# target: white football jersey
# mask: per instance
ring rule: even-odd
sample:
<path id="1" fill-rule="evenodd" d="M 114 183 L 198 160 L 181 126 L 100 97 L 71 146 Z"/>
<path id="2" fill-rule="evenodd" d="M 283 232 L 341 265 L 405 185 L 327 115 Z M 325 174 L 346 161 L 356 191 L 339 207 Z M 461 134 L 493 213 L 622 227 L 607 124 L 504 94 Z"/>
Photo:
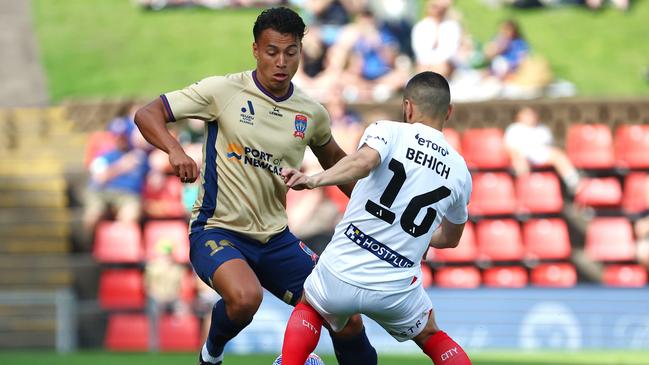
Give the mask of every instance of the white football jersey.
<path id="1" fill-rule="evenodd" d="M 421 260 L 428 248 L 432 234 L 440 225 L 443 217 L 455 224 L 465 223 L 468 218 L 467 206 L 472 188 L 472 180 L 464 159 L 446 141 L 441 131 L 419 123 L 412 124 L 389 121 L 380 121 L 368 126 L 360 142 L 359 148 L 365 144 L 374 149 L 380 154 L 381 162 L 367 177 L 357 182 L 342 220 L 337 226 L 332 240 L 322 254 L 318 264 L 325 266 L 343 281 L 366 288 L 375 289 L 396 289 L 409 287 L 415 276 L 421 278 Z"/>

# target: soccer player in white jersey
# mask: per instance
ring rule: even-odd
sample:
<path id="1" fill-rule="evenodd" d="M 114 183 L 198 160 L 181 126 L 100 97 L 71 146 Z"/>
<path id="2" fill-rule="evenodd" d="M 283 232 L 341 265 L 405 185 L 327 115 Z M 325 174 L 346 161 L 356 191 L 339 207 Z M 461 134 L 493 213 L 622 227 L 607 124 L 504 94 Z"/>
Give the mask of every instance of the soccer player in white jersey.
<path id="1" fill-rule="evenodd" d="M 466 365 L 471 363 L 463 349 L 435 324 L 431 301 L 422 286 L 420 261 L 429 247 L 452 248 L 457 246 L 468 217 L 467 207 L 472 189 L 472 180 L 464 160 L 444 139 L 442 129 L 452 110 L 448 83 L 440 74 L 425 71 L 413 77 L 405 87 L 403 106 L 405 123 L 390 121 L 378 121 L 367 128 L 356 152 L 340 160 L 331 168 L 313 176 L 307 176 L 294 169 L 283 169 L 285 184 L 294 189 L 310 189 L 321 186 L 349 183 L 358 179 L 345 213 L 314 270 L 305 281 L 303 298 L 295 308 L 287 325 L 282 352 L 283 365 L 302 365 L 310 352 L 316 347 L 324 320 L 333 331 L 343 330 L 352 314 L 363 313 L 376 321 L 398 341 L 414 340 L 436 365 Z"/>
<path id="2" fill-rule="evenodd" d="M 263 298 L 262 286 L 289 305 L 295 305 L 302 295 L 304 280 L 313 269 L 317 256 L 288 230 L 285 208 L 287 189 L 280 174 L 284 167 L 299 168 L 308 145 L 326 169 L 346 155 L 331 136 L 329 117 L 324 107 L 293 86 L 291 80 L 297 71 L 305 25 L 299 15 L 286 7 L 266 9 L 258 17 L 253 28 L 254 42 L 252 47 L 256 62 L 256 70 L 206 78 L 184 89 L 164 94 L 137 112 L 135 119 L 145 139 L 168 154 L 170 163 L 183 182 L 194 182 L 198 177 L 199 169 L 166 128 L 166 123 L 185 118 L 194 118 L 206 121 L 206 137 L 203 148 L 203 165 L 200 170 L 201 188 L 190 220 L 190 260 L 199 277 L 218 292 L 222 298 L 214 305 L 208 338 L 199 355 L 199 364 L 222 364 L 224 345 L 250 323 Z M 339 363 L 345 365 L 376 365 L 376 352 L 365 335 L 359 315 L 353 319 L 351 335 L 335 334 L 332 339 Z M 349 193 L 352 186 L 342 187 Z"/>

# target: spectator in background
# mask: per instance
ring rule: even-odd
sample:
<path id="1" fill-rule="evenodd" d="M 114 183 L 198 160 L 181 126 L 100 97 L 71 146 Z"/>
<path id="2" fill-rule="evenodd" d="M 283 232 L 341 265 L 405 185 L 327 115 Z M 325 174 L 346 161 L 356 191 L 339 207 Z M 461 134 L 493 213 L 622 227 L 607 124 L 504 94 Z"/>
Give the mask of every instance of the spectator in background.
<path id="1" fill-rule="evenodd" d="M 330 65 L 333 71 L 342 74 L 341 80 L 345 80 L 344 96 L 347 101 L 370 101 L 381 102 L 387 100 L 394 92 L 403 87 L 409 75 L 410 62 L 406 56 L 400 57 L 398 41 L 395 36 L 386 30 L 381 30 L 375 18 L 370 10 L 366 8 L 358 15 L 353 23 L 345 27 L 340 36 L 338 41 L 331 49 L 331 60 Z"/>
<path id="2" fill-rule="evenodd" d="M 184 314 L 188 312 L 187 304 L 181 300 L 181 289 L 183 278 L 185 274 L 185 269 L 183 265 L 175 262 L 172 257 L 173 243 L 166 239 L 162 239 L 155 244 L 156 256 L 145 263 L 145 288 L 148 299 L 148 314 L 150 319 L 151 329 L 151 333 L 157 334 L 158 324 L 160 316 L 164 314 Z M 158 348 L 158 343 L 152 343 L 152 348 Z"/>
<path id="3" fill-rule="evenodd" d="M 411 36 L 413 23 L 418 17 L 418 11 L 417 2 L 410 0 L 370 0 L 368 5 L 378 20 L 382 29 L 384 29 L 394 34 L 398 41 L 400 46 L 400 53 L 404 54 L 412 58 L 413 54 L 411 43 Z"/>
<path id="4" fill-rule="evenodd" d="M 454 63 L 462 41 L 462 28 L 457 18 L 451 15 L 452 0 L 428 0 L 426 7 L 426 16 L 413 26 L 412 35 L 412 48 L 414 52 L 418 71 L 433 71 L 439 73 L 448 78 L 451 74 L 454 68 Z"/>
<path id="5" fill-rule="evenodd" d="M 113 208 L 116 220 L 126 222 L 139 222 L 141 215 L 141 195 L 146 175 L 148 171 L 147 153 L 150 146 L 135 127 L 132 118 L 123 117 L 113 120 L 109 125 L 109 130 L 115 137 L 115 148 L 93 159 L 89 166 L 90 180 L 86 198 L 86 205 L 83 218 L 84 230 L 89 243 L 97 223 L 109 210 L 108 208 Z"/>
<path id="6" fill-rule="evenodd" d="M 342 28 L 351 22 L 352 18 L 366 5 L 367 0 L 304 0 L 302 6 L 303 10 L 307 13 L 305 16 L 307 22 L 312 26 L 320 29 L 320 37 L 326 48 L 335 43 Z"/>
<path id="7" fill-rule="evenodd" d="M 502 80 L 506 79 L 516 71 L 518 67 L 528 55 L 530 51 L 530 47 L 521 32 L 518 23 L 513 20 L 507 20 L 501 24 L 499 31 L 495 38 L 485 46 L 484 51 L 485 57 L 490 63 L 489 67 L 492 74 Z"/>
<path id="8" fill-rule="evenodd" d="M 580 179 L 580 175 L 563 150 L 553 145 L 554 141 L 552 133 L 548 127 L 540 123 L 539 114 L 533 109 L 529 107 L 524 107 L 517 112 L 515 121 L 506 128 L 504 136 L 505 145 L 510 155 L 515 174 L 521 176 L 529 173 L 531 166 L 541 166 L 549 164 L 555 168 L 571 193 L 576 192 Z"/>

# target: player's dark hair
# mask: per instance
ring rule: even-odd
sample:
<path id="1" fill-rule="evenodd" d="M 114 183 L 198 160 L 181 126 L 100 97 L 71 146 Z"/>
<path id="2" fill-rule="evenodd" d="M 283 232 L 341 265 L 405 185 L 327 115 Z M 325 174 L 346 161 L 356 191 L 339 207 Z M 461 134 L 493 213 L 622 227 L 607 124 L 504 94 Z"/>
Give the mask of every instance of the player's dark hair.
<path id="1" fill-rule="evenodd" d="M 283 7 L 277 7 L 264 10 L 256 19 L 253 29 L 254 40 L 257 42 L 262 32 L 267 29 L 272 29 L 282 34 L 290 34 L 295 36 L 298 41 L 301 41 L 305 32 L 305 25 L 301 17 L 294 11 L 289 8 Z"/>
<path id="2" fill-rule="evenodd" d="M 425 71 L 416 75 L 409 80 L 404 90 L 404 98 L 409 100 L 416 105 L 417 105 L 421 113 L 433 119 L 440 119 L 446 116 L 450 102 L 450 89 L 447 80 L 441 75 L 437 73 L 429 71 Z"/>

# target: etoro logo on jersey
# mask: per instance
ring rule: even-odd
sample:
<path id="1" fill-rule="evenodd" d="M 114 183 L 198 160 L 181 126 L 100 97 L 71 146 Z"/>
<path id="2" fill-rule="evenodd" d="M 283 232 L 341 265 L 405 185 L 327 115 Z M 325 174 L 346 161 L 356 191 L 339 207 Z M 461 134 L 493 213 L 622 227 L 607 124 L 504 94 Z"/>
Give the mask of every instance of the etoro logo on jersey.
<path id="1" fill-rule="evenodd" d="M 279 158 L 275 158 L 273 154 L 259 149 L 234 143 L 228 144 L 227 155 L 228 160 L 259 168 L 265 169 L 276 175 L 280 175 L 282 170 L 281 164 L 282 160 Z"/>

